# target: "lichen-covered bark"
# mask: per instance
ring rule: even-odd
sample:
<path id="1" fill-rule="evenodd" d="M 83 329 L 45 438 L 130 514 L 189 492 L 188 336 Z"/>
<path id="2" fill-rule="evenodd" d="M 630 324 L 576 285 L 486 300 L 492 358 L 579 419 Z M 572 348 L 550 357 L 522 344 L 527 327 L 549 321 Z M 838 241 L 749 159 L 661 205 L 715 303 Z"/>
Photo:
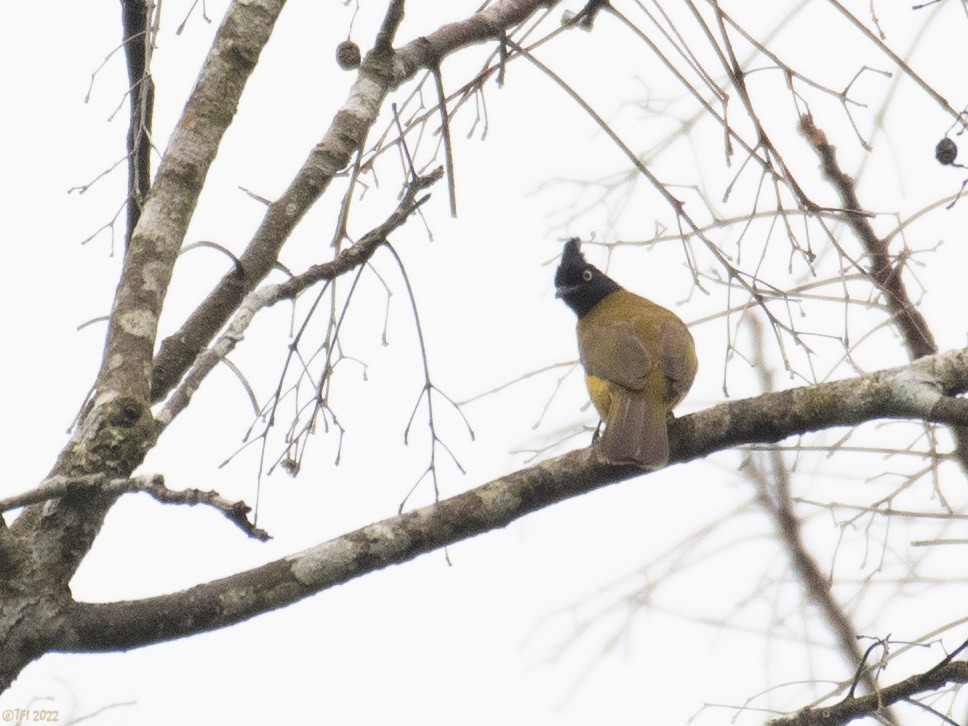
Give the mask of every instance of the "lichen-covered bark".
<path id="1" fill-rule="evenodd" d="M 7 689 L 23 666 L 52 649 L 70 632 L 65 626 L 70 599 L 66 588 L 54 590 L 14 587 L 5 581 L 0 586 L 0 694 Z"/>
<path id="2" fill-rule="evenodd" d="M 347 101 L 282 198 L 272 205 L 238 267 L 230 274 L 177 335 L 167 341 L 155 366 L 158 321 L 178 254 L 210 166 L 235 112 L 243 89 L 269 37 L 285 0 L 240 0 L 230 4 L 190 98 L 170 140 L 129 242 L 109 321 L 106 346 L 94 393 L 51 474 L 70 476 L 100 474 L 125 478 L 139 465 L 159 432 L 149 408 L 152 372 L 164 391 L 180 378 L 197 354 L 274 264 L 281 247 L 297 223 L 364 142 L 390 88 L 406 79 L 397 72 L 391 43 L 403 13 L 403 0 L 392 0 L 374 48 L 365 60 Z M 90 548 L 116 495 L 92 490 L 29 506 L 8 531 L 0 519 L 0 574 L 16 587 L 5 587 L 0 598 L 0 690 L 31 660 L 71 639 L 63 617 L 71 601 L 67 584 Z M 502 0 L 486 13 L 496 37 L 546 3 L 529 0 Z M 251 615 L 269 606 L 252 606 L 245 594 L 262 592 L 249 586 L 232 595 L 239 606 L 199 609 L 226 617 L 242 608 Z M 304 595 L 305 585 L 295 590 L 280 580 L 278 595 L 263 602 L 278 606 Z M 440 55 L 486 37 L 477 29 L 449 47 L 440 45 Z"/>
<path id="3" fill-rule="evenodd" d="M 207 174 L 225 132 L 234 117 L 241 94 L 284 4 L 284 0 L 252 0 L 233 3 L 229 8 L 182 116 L 173 133 L 129 244 L 111 316 L 105 353 L 97 385 L 98 389 L 122 393 L 147 401 L 158 320 L 175 262 Z"/>
<path id="4" fill-rule="evenodd" d="M 284 0 L 249 0 L 231 5 L 197 85 L 163 159 L 129 246 L 112 313 L 105 355 L 93 397 L 53 473 L 71 476 L 99 473 L 127 477 L 154 442 L 158 430 L 147 403 L 171 390 L 202 350 L 269 270 L 294 227 L 363 143 L 390 89 L 464 45 L 499 37 L 551 0 L 501 0 L 475 15 L 391 52 L 392 28 L 403 3 L 395 0 L 376 46 L 364 63 L 346 102 L 281 199 L 272 204 L 239 264 L 153 360 L 158 318 L 179 249 L 209 167 L 245 84 Z M 639 470 L 602 466 L 581 450 L 505 476 L 452 499 L 380 522 L 273 563 L 179 593 L 132 602 L 86 605 L 72 601 L 67 584 L 93 542 L 115 496 L 94 489 L 29 507 L 8 531 L 0 520 L 0 689 L 4 688 L 27 662 L 45 652 L 122 649 L 222 627 L 291 603 L 332 586 L 457 541 L 502 526 L 540 508 L 617 481 L 642 475 Z M 908 368 L 729 403 L 672 423 L 673 461 L 684 461 L 745 443 L 768 442 L 808 431 L 884 417 L 911 417 L 952 422 L 968 417 L 963 407 L 944 397 L 968 389 L 968 349 L 921 360 Z"/>
<path id="5" fill-rule="evenodd" d="M 20 666 L 42 652 L 120 650 L 223 627 L 297 601 L 322 590 L 457 541 L 503 526 L 531 512 L 612 483 L 642 475 L 638 469 L 601 465 L 585 450 L 580 450 L 513 473 L 442 502 L 378 522 L 270 564 L 182 592 L 136 601 L 101 604 L 72 603 L 61 578 L 15 598 L 8 587 L 0 607 L 0 687 L 9 682 Z M 913 417 L 963 423 L 968 420 L 968 408 L 948 397 L 968 390 L 968 348 L 919 360 L 908 367 L 727 403 L 674 421 L 669 429 L 674 462 L 681 462 L 746 443 L 764 443 L 826 427 L 850 425 L 878 418 Z M 99 456 L 112 460 L 133 454 L 117 441 L 125 426 L 143 426 L 145 421 L 119 399 L 102 435 L 76 445 L 74 457 L 83 462 L 89 449 L 103 451 Z M 88 504 L 80 495 L 58 507 L 45 507 L 44 518 L 61 516 L 68 511 L 83 511 Z M 51 527 L 48 533 L 63 532 L 67 528 Z M 64 543 L 49 543 L 53 549 L 63 548 Z M 6 541 L 0 529 L 0 546 Z"/>
<path id="6" fill-rule="evenodd" d="M 71 476 L 91 474 L 126 477 L 139 465 L 156 438 L 157 427 L 148 406 L 151 370 L 158 321 L 175 261 L 204 182 L 224 133 L 235 114 L 240 96 L 285 0 L 248 0 L 230 5 L 183 114 L 171 138 L 128 245 L 110 317 L 106 345 L 93 395 L 51 473 Z M 116 496 L 90 490 L 28 507 L 9 530 L 0 528 L 0 571 L 5 576 L 0 584 L 0 691 L 9 684 L 22 667 L 63 639 L 63 615 L 70 600 L 68 583 L 95 539 Z"/>
<path id="7" fill-rule="evenodd" d="M 171 272 L 199 194 L 222 137 L 234 115 L 242 91 L 285 0 L 251 0 L 230 5 L 182 118 L 174 131 L 128 248 L 113 306 L 105 350 L 95 392 L 52 473 L 69 476 L 97 473 L 126 477 L 138 466 L 155 440 L 156 429 L 148 405 L 150 374 L 158 319 L 171 276 Z M 30 552 L 38 574 L 52 580 L 69 578 L 91 544 L 110 502 L 86 496 L 29 507 L 11 530 Z"/>
<path id="8" fill-rule="evenodd" d="M 129 602 L 75 605 L 57 649 L 79 651 L 124 649 L 222 627 L 289 604 L 330 587 L 458 541 L 504 526 L 531 512 L 609 484 L 643 475 L 638 469 L 599 464 L 586 448 L 520 470 L 441 502 L 373 524 L 262 567 L 170 595 Z M 765 443 L 823 428 L 856 424 L 872 419 L 912 417 L 931 419 L 947 396 L 968 391 L 968 348 L 920 360 L 906 368 L 887 370 L 853 379 L 810 386 L 728 403 L 674 421 L 670 427 L 672 463 L 687 461 L 742 444 Z M 968 421 L 966 407 L 956 407 L 960 416 Z"/>
<path id="9" fill-rule="evenodd" d="M 21 550 L 23 565 L 17 572 L 18 577 L 28 580 L 59 582 L 65 586 L 89 548 L 100 527 L 105 512 L 115 497 L 100 497 L 89 492 L 31 506 L 16 520 L 11 529 Z M 157 425 L 147 404 L 131 396 L 105 396 L 99 405 L 91 406 L 83 425 L 79 427 L 59 457 L 53 473 L 68 476 L 78 476 L 93 473 L 102 473 L 111 476 L 126 477 L 138 466 L 155 441 Z"/>
<path id="10" fill-rule="evenodd" d="M 93 489 L 28 507 L 9 530 L 0 530 L 0 671 L 0 692 L 6 688 L 22 667 L 57 645 L 67 634 L 65 614 L 71 601 L 68 583 L 99 532 L 105 515 L 118 496 Z M 116 396 L 91 409 L 86 420 L 62 453 L 54 471 L 69 475 L 99 472 L 126 477 L 141 461 L 155 439 L 156 424 L 146 403 L 129 396 Z"/>
<path id="11" fill-rule="evenodd" d="M 797 388 L 721 404 L 695 416 L 678 419 L 670 428 L 674 460 L 682 461 L 701 457 L 724 448 L 751 443 L 772 443 L 792 435 L 833 427 L 854 425 L 879 418 L 910 418 L 950 423 L 964 423 L 962 407 L 946 405 L 952 400 L 945 397 L 968 391 L 968 348 L 920 359 L 907 367 L 882 371 L 852 379 Z"/>

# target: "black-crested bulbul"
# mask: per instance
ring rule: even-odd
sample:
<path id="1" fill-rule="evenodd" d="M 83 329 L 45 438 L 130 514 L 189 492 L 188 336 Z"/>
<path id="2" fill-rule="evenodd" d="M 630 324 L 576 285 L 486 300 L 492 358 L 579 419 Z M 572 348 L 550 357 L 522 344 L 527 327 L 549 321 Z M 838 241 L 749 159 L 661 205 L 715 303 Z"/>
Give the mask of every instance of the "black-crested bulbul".
<path id="1" fill-rule="evenodd" d="M 584 259 L 578 238 L 566 243 L 555 278 L 556 294 L 578 315 L 577 332 L 579 353 L 591 399 L 605 424 L 605 431 L 593 448 L 601 462 L 617 465 L 634 465 L 647 470 L 659 469 L 669 461 L 667 421 L 672 409 L 684 398 L 696 375 L 697 361 L 693 340 L 685 324 L 671 311 L 628 291 Z"/>

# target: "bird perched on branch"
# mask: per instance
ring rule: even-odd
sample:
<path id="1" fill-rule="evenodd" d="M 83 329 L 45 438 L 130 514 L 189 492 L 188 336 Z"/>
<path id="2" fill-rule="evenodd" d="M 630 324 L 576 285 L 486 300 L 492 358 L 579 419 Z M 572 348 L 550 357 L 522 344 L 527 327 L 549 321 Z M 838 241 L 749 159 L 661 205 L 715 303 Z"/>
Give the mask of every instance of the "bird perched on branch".
<path id="1" fill-rule="evenodd" d="M 578 315 L 577 332 L 580 359 L 585 371 L 586 383 L 591 399 L 605 424 L 604 434 L 595 442 L 595 454 L 601 462 L 616 465 L 633 465 L 646 470 L 659 469 L 669 461 L 667 421 L 672 409 L 684 398 L 696 375 L 697 361 L 693 340 L 685 324 L 671 311 L 628 291 L 584 259 L 578 238 L 566 242 L 555 278 L 556 294 Z"/>

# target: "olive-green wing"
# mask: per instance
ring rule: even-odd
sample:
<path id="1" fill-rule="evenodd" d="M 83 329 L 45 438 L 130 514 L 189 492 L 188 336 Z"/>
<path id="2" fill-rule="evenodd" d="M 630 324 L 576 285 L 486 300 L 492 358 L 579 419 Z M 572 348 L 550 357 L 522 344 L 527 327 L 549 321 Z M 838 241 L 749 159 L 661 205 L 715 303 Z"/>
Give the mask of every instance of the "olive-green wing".
<path id="1" fill-rule="evenodd" d="M 663 322 L 660 339 L 659 358 L 659 366 L 670 381 L 676 398 L 682 398 L 690 387 L 697 371 L 697 361 L 692 337 L 684 323 L 677 318 L 672 317 Z"/>
<path id="2" fill-rule="evenodd" d="M 591 325 L 579 332 L 579 352 L 585 371 L 589 374 L 633 390 L 639 390 L 644 387 L 647 374 L 652 369 L 654 362 L 645 345 L 638 336 L 632 323 L 628 321 L 617 321 L 613 323 Z"/>

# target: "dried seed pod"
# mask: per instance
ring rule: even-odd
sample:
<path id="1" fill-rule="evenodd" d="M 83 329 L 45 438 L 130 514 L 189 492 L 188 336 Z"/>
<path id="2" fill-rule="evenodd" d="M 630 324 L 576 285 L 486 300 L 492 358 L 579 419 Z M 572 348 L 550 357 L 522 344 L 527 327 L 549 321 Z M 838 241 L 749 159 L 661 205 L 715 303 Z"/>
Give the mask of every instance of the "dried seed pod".
<path id="1" fill-rule="evenodd" d="M 954 141 L 948 137 L 943 137 L 938 143 L 936 147 L 935 154 L 937 160 L 940 164 L 945 165 L 953 164 L 957 156 L 958 150 Z"/>
<path id="2" fill-rule="evenodd" d="M 336 57 L 339 67 L 345 70 L 352 70 L 358 68 L 361 63 L 361 53 L 358 45 L 350 40 L 345 40 L 337 45 Z"/>

